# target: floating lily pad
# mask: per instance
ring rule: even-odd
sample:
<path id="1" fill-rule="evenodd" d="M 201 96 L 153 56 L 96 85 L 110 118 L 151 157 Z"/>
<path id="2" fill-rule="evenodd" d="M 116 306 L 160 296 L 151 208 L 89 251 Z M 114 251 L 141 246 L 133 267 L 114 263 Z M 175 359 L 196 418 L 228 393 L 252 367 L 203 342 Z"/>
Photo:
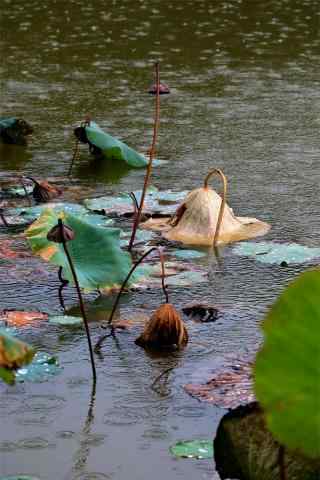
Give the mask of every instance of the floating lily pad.
<path id="1" fill-rule="evenodd" d="M 0 480 L 41 480 L 37 477 L 26 475 L 16 475 L 12 476 L 0 477 Z"/>
<path id="2" fill-rule="evenodd" d="M 173 253 L 174 256 L 180 259 L 186 260 L 193 259 L 201 258 L 206 256 L 207 255 L 205 252 L 201 252 L 196 250 L 175 250 Z"/>
<path id="3" fill-rule="evenodd" d="M 83 325 L 83 321 L 82 317 L 78 317 L 65 315 L 60 315 L 56 316 L 50 316 L 49 319 L 49 323 L 50 323 L 63 326 L 81 326 Z"/>
<path id="4" fill-rule="evenodd" d="M 186 458 L 207 459 L 213 459 L 213 440 L 191 440 L 189 441 L 179 441 L 174 445 L 170 447 L 170 452 L 176 457 Z"/>
<path id="5" fill-rule="evenodd" d="M 33 361 L 27 366 L 21 368 L 17 370 L 16 375 L 16 382 L 23 382 L 27 381 L 32 382 L 41 382 L 49 380 L 51 376 L 54 376 L 58 374 L 62 371 L 62 367 L 60 367 L 58 361 L 55 357 L 43 352 L 37 352 L 34 357 Z"/>
<path id="6" fill-rule="evenodd" d="M 125 161 L 129 166 L 137 168 L 146 167 L 148 163 L 147 158 L 122 142 L 102 130 L 96 123 L 91 121 L 89 126 L 85 127 L 86 136 L 90 143 L 101 150 L 106 158 Z"/>
<path id="7" fill-rule="evenodd" d="M 288 264 L 297 264 L 311 261 L 320 256 L 320 248 L 312 248 L 294 243 L 290 244 L 280 244 L 272 242 L 261 242 L 257 243 L 251 242 L 242 242 L 233 249 L 234 253 L 241 256 L 251 256 L 260 262 L 280 265 L 283 261 Z"/>
<path id="8" fill-rule="evenodd" d="M 54 210 L 56 212 L 64 211 L 71 214 L 79 216 L 79 215 L 83 215 L 88 214 L 88 210 L 83 206 L 78 204 L 57 202 L 51 202 L 46 204 L 31 206 L 33 207 L 21 207 L 13 209 L 8 209 L 8 215 L 20 215 L 30 220 L 38 218 L 45 210 L 49 208 Z"/>

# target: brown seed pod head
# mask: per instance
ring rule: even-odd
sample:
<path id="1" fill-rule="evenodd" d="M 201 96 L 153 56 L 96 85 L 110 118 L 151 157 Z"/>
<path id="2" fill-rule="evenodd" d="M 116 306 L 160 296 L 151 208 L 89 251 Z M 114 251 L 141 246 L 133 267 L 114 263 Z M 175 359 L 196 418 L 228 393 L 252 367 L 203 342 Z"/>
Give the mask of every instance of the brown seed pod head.
<path id="1" fill-rule="evenodd" d="M 169 85 L 163 84 L 165 83 L 160 83 L 159 86 L 159 94 L 161 95 L 166 94 L 170 94 L 170 90 L 168 86 Z M 156 95 L 157 93 L 157 84 L 154 84 L 150 86 L 148 92 L 149 94 Z"/>
<path id="2" fill-rule="evenodd" d="M 75 234 L 73 230 L 73 229 L 66 225 L 62 224 L 61 228 L 59 224 L 55 226 L 48 232 L 47 237 L 48 240 L 57 243 L 61 243 L 70 241 L 74 239 L 75 238 Z"/>
<path id="3" fill-rule="evenodd" d="M 142 334 L 135 341 L 136 344 L 145 348 L 161 349 L 176 348 L 182 348 L 188 343 L 188 335 L 187 330 L 179 314 L 172 304 L 167 303 L 162 305 L 155 311 L 146 325 Z"/>

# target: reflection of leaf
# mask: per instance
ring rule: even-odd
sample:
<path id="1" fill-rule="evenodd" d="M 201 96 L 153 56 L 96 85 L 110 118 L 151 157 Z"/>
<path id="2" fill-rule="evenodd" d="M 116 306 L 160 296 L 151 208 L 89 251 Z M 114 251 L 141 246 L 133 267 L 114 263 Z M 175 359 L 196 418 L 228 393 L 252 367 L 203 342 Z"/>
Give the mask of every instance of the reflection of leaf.
<path id="1" fill-rule="evenodd" d="M 91 121 L 90 126 L 86 126 L 85 129 L 87 137 L 90 143 L 102 150 L 106 158 L 125 161 L 129 166 L 137 168 L 146 167 L 148 163 L 147 158 L 124 143 L 105 132 L 95 123 Z"/>
<path id="2" fill-rule="evenodd" d="M 170 451 L 174 456 L 179 457 L 186 458 L 209 459 L 213 458 L 213 444 L 212 440 L 192 440 L 190 441 L 181 441 L 170 447 Z"/>
<path id="3" fill-rule="evenodd" d="M 311 457 L 320 456 L 320 419 L 319 410 L 320 388 L 320 302 L 320 272 L 316 270 L 306 272 L 293 282 L 280 296 L 271 309 L 263 325 L 265 340 L 262 350 L 257 354 L 255 373 L 255 389 L 257 397 L 267 414 L 267 423 L 272 433 L 279 442 L 293 449 L 298 449 Z"/>
<path id="4" fill-rule="evenodd" d="M 91 225 L 79 218 L 67 213 L 62 212 L 60 216 L 62 216 L 65 224 L 73 229 L 75 233 L 75 239 L 67 244 L 74 263 L 79 282 L 82 287 L 89 290 L 101 288 L 118 288 L 126 276 L 131 266 L 131 259 L 129 254 L 120 250 L 119 241 L 120 230 L 112 228 L 102 228 Z M 58 216 L 53 210 L 46 209 L 43 213 L 40 218 L 36 221 L 27 229 L 26 234 L 28 240 L 34 252 L 46 260 L 63 267 L 65 278 L 72 282 L 72 275 L 62 245 L 48 241 L 46 236 L 49 230 L 57 224 Z"/>
<path id="5" fill-rule="evenodd" d="M 11 384 L 14 383 L 14 376 L 10 372 L 11 370 L 15 370 L 24 365 L 30 363 L 35 353 L 33 349 L 27 344 L 13 337 L 7 333 L 5 329 L 0 329 L 0 377 L 5 381 Z"/>
<path id="6" fill-rule="evenodd" d="M 249 242 L 243 242 L 236 246 L 233 251 L 238 255 L 243 256 L 253 256 L 257 260 L 263 263 L 275 263 L 280 264 L 283 262 L 295 264 L 307 262 L 312 260 L 315 258 L 320 257 L 320 248 L 312 248 L 294 243 L 290 244 L 279 244 L 272 242 L 261 242 L 257 243 Z"/>

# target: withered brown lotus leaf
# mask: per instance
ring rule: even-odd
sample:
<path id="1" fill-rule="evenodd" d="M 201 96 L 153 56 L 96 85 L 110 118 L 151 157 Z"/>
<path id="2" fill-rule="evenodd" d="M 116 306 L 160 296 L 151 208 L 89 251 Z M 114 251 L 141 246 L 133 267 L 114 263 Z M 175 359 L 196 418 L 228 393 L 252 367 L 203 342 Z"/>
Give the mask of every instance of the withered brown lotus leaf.
<path id="1" fill-rule="evenodd" d="M 158 349 L 182 348 L 188 343 L 188 333 L 183 321 L 177 311 L 172 304 L 167 303 L 162 305 L 155 311 L 146 325 L 142 334 L 136 339 L 135 343 L 144 348 Z"/>
<path id="2" fill-rule="evenodd" d="M 41 181 L 43 182 L 36 183 L 36 184 L 33 190 L 33 196 L 36 201 L 40 203 L 44 203 L 49 201 L 57 197 L 62 194 L 62 190 L 55 186 L 54 186 L 46 181 Z"/>

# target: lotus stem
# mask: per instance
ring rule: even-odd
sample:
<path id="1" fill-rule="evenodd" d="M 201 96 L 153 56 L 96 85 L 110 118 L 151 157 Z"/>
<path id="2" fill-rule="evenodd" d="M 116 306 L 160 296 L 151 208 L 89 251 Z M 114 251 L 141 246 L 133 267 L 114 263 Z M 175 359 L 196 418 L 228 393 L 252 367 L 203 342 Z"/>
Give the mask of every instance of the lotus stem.
<path id="1" fill-rule="evenodd" d="M 282 445 L 279 446 L 278 457 L 278 461 L 280 477 L 280 480 L 288 480 L 285 462 L 285 447 Z"/>
<path id="2" fill-rule="evenodd" d="M 222 180 L 223 184 L 223 189 L 222 198 L 219 211 L 217 223 L 214 237 L 213 242 L 213 247 L 215 248 L 217 244 L 219 234 L 225 207 L 227 194 L 227 181 L 226 177 L 222 171 L 223 170 L 217 169 L 212 169 L 207 175 L 204 181 L 204 188 L 207 189 L 208 187 L 208 182 L 211 176 L 216 175 L 220 176 Z"/>
<path id="3" fill-rule="evenodd" d="M 115 329 L 112 323 L 114 315 L 119 303 L 122 294 L 125 288 L 128 281 L 135 270 L 144 260 L 151 253 L 156 250 L 158 251 L 162 267 L 162 286 L 163 292 L 166 298 L 166 303 L 168 303 L 168 294 L 165 287 L 164 282 L 164 277 L 165 273 L 164 266 L 163 254 L 159 247 L 152 247 L 140 257 L 132 267 L 129 272 L 122 284 L 114 303 L 108 320 L 108 325 L 111 326 L 111 333 L 104 335 L 99 339 L 94 348 L 95 353 L 99 353 L 102 344 L 105 339 L 111 336 L 115 336 Z"/>
<path id="4" fill-rule="evenodd" d="M 19 179 L 22 187 L 25 193 L 25 195 L 27 199 L 29 206 L 30 208 L 32 205 L 32 203 L 30 197 L 28 193 L 25 185 L 23 180 L 23 176 L 20 176 Z M 32 179 L 33 183 L 34 182 L 36 181 Z M 26 178 L 28 178 L 27 176 Z"/>
<path id="5" fill-rule="evenodd" d="M 58 290 L 58 295 L 61 307 L 61 309 L 62 307 L 64 314 L 66 310 L 64 301 L 63 297 L 62 292 L 66 285 L 69 283 L 68 280 L 64 279 L 62 276 L 62 268 L 60 265 L 58 272 L 58 277 L 61 283 Z"/>
<path id="6" fill-rule="evenodd" d="M 0 209 L 0 218 L 3 223 L 3 224 L 5 227 L 9 227 L 9 225 L 2 211 L 2 209 Z"/>
<path id="7" fill-rule="evenodd" d="M 138 202 L 136 197 L 134 193 L 135 192 L 130 192 L 129 195 L 132 200 L 134 208 L 134 215 L 135 217 L 139 208 Z"/>
<path id="8" fill-rule="evenodd" d="M 61 219 L 58 219 L 63 248 L 67 258 L 76 288 L 78 296 L 80 308 L 87 335 L 88 344 L 92 369 L 93 381 L 95 384 L 97 378 L 94 358 L 92 345 L 91 340 L 89 327 L 87 317 L 85 311 L 84 305 L 80 288 L 75 269 L 69 252 L 67 246 L 66 242 L 64 238 L 63 227 L 63 223 Z"/>
<path id="9" fill-rule="evenodd" d="M 164 257 L 162 248 L 158 247 L 159 254 L 161 265 L 161 277 L 162 287 L 166 300 L 167 305 L 169 302 L 169 298 L 165 283 L 165 268 Z"/>
<path id="10" fill-rule="evenodd" d="M 73 166 L 76 160 L 79 160 L 80 155 L 80 151 L 79 146 L 80 142 L 77 138 L 76 140 L 73 149 L 73 153 L 71 161 L 68 172 L 68 176 L 69 178 L 72 174 Z"/>
<path id="11" fill-rule="evenodd" d="M 137 229 L 138 229 L 144 204 L 145 197 L 147 189 L 150 179 L 152 171 L 152 164 L 155 153 L 155 147 L 157 139 L 159 127 L 160 113 L 160 84 L 159 65 L 158 61 L 155 65 L 156 86 L 157 86 L 156 96 L 155 115 L 154 122 L 153 137 L 151 147 L 149 151 L 149 160 L 143 186 L 142 194 L 139 207 L 136 215 L 135 216 L 132 230 L 132 234 L 129 242 L 128 251 L 131 252 L 134 242 Z"/>

